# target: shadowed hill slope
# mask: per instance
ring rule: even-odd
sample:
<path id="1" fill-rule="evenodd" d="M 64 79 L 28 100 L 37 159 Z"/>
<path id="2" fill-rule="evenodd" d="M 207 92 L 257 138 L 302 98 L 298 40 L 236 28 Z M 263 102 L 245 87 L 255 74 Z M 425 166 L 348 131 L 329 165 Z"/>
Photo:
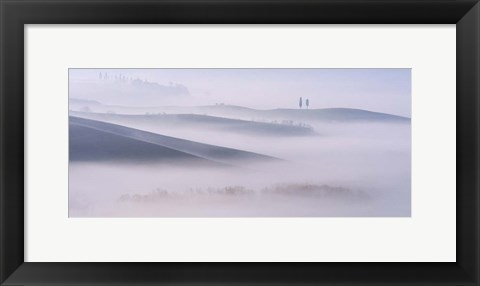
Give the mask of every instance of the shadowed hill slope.
<path id="1" fill-rule="evenodd" d="M 70 116 L 69 122 L 70 130 L 69 134 L 70 138 L 70 158 L 73 160 L 94 160 L 95 158 L 126 159 L 137 159 L 147 160 L 166 159 L 170 160 L 175 158 L 188 159 L 202 159 L 229 164 L 234 163 L 240 163 L 243 161 L 262 161 L 279 160 L 269 156 L 251 152 L 206 144 L 191 141 L 148 132 L 113 124 L 98 121 Z"/>
<path id="2" fill-rule="evenodd" d="M 169 148 L 123 136 L 72 123 L 69 125 L 69 160 L 73 162 L 110 161 L 120 161 L 132 163 L 152 163 L 159 162 L 166 163 L 182 161 L 182 162 L 196 164 L 214 164 L 211 161 Z"/>

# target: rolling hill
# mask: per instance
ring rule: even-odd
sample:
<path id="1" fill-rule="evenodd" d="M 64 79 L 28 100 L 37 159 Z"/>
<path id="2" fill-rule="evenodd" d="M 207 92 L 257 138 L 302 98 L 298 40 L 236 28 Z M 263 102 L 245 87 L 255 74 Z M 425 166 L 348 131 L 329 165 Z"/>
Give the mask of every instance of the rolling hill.
<path id="1" fill-rule="evenodd" d="M 103 113 L 119 113 L 127 115 L 163 114 L 164 113 L 170 115 L 179 114 L 190 114 L 229 118 L 234 119 L 242 119 L 246 121 L 253 121 L 250 119 L 278 120 L 279 121 L 288 120 L 308 122 L 386 122 L 409 123 L 411 118 L 384 113 L 352 108 L 334 108 L 312 109 L 273 109 L 263 110 L 231 105 L 186 106 L 131 107 L 102 105 L 97 102 L 80 101 L 72 97 L 71 101 L 75 103 L 71 105 L 71 112 L 90 110 L 90 112 Z"/>
<path id="2" fill-rule="evenodd" d="M 214 163 L 231 164 L 240 164 L 244 162 L 279 160 L 272 157 L 256 153 L 202 143 L 171 137 L 113 124 L 87 119 L 70 116 L 69 121 L 69 152 L 71 161 L 120 161 L 143 162 L 156 162 L 189 161 L 208 164 Z"/>
<path id="3" fill-rule="evenodd" d="M 350 108 L 335 108 L 313 109 L 279 109 L 261 110 L 229 105 L 216 105 L 214 106 L 208 106 L 198 107 L 198 111 L 210 114 L 224 116 L 234 116 L 256 118 L 266 118 L 278 120 L 286 120 L 305 121 L 309 122 L 313 121 L 330 122 L 370 122 L 374 121 L 379 122 L 402 122 L 406 123 L 410 122 L 410 118 L 390 114 Z"/>
<path id="4" fill-rule="evenodd" d="M 314 129 L 306 125 L 301 125 L 290 123 L 282 123 L 264 122 L 244 120 L 198 114 L 162 114 L 140 115 L 117 114 L 78 112 L 73 111 L 69 114 L 79 117 L 95 120 L 103 121 L 133 127 L 139 125 L 143 126 L 156 127 L 162 126 L 172 128 L 203 128 L 206 130 L 215 130 L 225 132 L 230 132 L 260 136 L 306 136 L 315 134 Z"/>

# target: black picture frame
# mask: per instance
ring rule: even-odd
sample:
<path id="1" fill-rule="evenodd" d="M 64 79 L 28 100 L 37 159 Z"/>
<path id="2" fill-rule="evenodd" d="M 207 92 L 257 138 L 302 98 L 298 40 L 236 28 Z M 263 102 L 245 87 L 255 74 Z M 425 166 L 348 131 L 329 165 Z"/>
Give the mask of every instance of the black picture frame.
<path id="1" fill-rule="evenodd" d="M 173 285 L 362 285 L 479 285 L 479 126 L 479 94 L 480 62 L 479 51 L 480 5 L 478 1 L 462 0 L 407 0 L 403 1 L 367 0 L 343 0 L 339 1 L 305 0 L 131 0 L 0 0 L 1 39 L 0 102 L 1 127 L 0 180 L 1 227 L 0 252 L 0 285 L 126 285 L 144 285 L 148 284 Z M 457 71 L 456 128 L 457 225 L 456 240 L 457 262 L 453 263 L 38 263 L 24 262 L 24 90 L 24 24 L 151 24 L 155 23 L 198 24 L 380 24 L 456 24 Z"/>

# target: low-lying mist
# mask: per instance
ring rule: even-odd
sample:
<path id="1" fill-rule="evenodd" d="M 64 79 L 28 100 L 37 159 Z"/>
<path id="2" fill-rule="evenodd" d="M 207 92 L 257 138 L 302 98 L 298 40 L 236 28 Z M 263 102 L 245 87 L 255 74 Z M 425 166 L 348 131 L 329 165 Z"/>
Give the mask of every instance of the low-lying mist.
<path id="1" fill-rule="evenodd" d="M 410 123 L 333 123 L 307 122 L 316 133 L 308 136 L 258 136 L 213 128 L 180 127 L 158 124 L 133 122 L 122 122 L 122 125 L 142 130 L 198 142 L 258 153 L 282 159 L 278 161 L 243 164 L 227 168 L 166 164 L 146 164 L 142 162 L 70 162 L 69 210 L 72 217 L 192 217 L 319 216 L 410 216 L 411 150 Z"/>

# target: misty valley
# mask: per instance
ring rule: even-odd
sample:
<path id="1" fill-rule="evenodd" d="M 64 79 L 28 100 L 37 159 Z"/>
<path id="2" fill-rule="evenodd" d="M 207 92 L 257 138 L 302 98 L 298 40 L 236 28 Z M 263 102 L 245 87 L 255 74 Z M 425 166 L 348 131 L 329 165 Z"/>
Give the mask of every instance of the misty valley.
<path id="1" fill-rule="evenodd" d="M 69 116 L 69 217 L 339 217 L 410 216 L 411 152 L 411 118 L 351 108 L 288 108 L 264 109 L 222 104 L 190 106 L 164 106 L 134 107 L 123 105 L 109 105 L 96 101 L 70 97 Z"/>

